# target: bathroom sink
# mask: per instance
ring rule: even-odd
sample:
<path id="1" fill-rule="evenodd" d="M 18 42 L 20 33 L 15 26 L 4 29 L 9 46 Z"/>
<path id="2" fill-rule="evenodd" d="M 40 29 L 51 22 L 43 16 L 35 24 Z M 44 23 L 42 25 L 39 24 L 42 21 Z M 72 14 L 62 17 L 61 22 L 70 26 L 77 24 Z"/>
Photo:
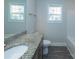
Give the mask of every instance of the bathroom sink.
<path id="1" fill-rule="evenodd" d="M 19 59 L 24 53 L 28 51 L 28 46 L 24 45 L 18 45 L 20 46 L 13 47 L 9 49 L 4 52 L 4 59 Z"/>

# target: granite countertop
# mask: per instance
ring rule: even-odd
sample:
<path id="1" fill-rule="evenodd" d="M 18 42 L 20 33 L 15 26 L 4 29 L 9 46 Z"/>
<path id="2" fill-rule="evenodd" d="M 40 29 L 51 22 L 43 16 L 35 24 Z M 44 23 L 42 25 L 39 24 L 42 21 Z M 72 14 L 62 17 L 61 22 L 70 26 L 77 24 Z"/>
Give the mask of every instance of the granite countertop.
<path id="1" fill-rule="evenodd" d="M 18 45 L 23 45 L 21 44 L 26 45 L 28 46 L 28 51 L 24 53 L 23 57 L 22 55 L 20 59 L 32 59 L 32 58 L 35 53 L 35 52 L 39 45 L 42 39 L 43 35 L 37 32 L 36 33 L 30 34 L 25 34 L 21 36 L 16 39 L 11 41 L 12 42 L 8 42 L 10 43 L 6 45 L 8 46 L 5 47 L 5 51 L 6 50 L 10 48 Z"/>
<path id="2" fill-rule="evenodd" d="M 4 39 L 6 39 L 15 35 L 16 34 L 4 34 Z"/>

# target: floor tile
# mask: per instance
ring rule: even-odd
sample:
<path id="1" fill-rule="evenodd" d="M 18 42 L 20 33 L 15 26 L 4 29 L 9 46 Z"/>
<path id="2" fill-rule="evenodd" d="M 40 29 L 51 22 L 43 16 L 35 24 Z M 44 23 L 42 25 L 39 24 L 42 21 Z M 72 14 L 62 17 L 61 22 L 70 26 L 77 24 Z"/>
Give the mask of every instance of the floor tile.
<path id="1" fill-rule="evenodd" d="M 43 59 L 73 59 L 69 52 L 67 48 L 63 46 L 50 46 L 49 48 L 49 52 L 47 56 L 43 56 Z"/>

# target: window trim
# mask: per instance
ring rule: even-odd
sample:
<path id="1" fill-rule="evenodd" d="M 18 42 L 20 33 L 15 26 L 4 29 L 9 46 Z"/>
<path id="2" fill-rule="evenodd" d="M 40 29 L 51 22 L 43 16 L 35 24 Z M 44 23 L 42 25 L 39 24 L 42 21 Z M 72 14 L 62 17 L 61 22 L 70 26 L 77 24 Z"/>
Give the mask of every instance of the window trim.
<path id="1" fill-rule="evenodd" d="M 48 23 L 62 23 L 63 19 L 63 6 L 60 4 L 49 4 L 48 7 Z M 61 19 L 62 20 L 57 20 L 53 21 L 55 20 L 50 21 L 49 18 L 49 7 L 61 7 L 62 8 Z M 61 15 L 59 14 L 51 14 L 54 15 Z"/>
<path id="2" fill-rule="evenodd" d="M 23 12 L 24 19 L 23 20 L 19 20 L 15 19 L 16 20 L 12 19 L 11 19 L 10 15 L 11 17 L 10 10 L 10 6 L 13 5 L 23 5 L 24 7 L 24 12 L 25 12 L 25 4 L 23 3 L 9 3 L 8 6 L 9 6 L 8 10 L 9 8 L 8 13 L 8 22 L 24 22 L 25 20 L 25 13 L 24 14 Z"/>

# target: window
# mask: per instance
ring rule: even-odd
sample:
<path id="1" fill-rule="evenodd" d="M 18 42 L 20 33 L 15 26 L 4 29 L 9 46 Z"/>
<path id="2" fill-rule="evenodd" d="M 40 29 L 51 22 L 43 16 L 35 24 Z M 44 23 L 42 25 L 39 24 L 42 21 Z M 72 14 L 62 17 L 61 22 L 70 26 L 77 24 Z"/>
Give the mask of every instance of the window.
<path id="1" fill-rule="evenodd" d="M 10 19 L 14 21 L 18 21 L 21 20 L 19 21 L 24 20 L 24 5 L 10 5 Z"/>
<path id="2" fill-rule="evenodd" d="M 49 17 L 48 22 L 61 22 L 62 20 L 62 7 L 58 6 L 59 7 L 55 6 L 57 7 L 53 6 L 49 6 L 49 12 L 48 13 Z"/>

